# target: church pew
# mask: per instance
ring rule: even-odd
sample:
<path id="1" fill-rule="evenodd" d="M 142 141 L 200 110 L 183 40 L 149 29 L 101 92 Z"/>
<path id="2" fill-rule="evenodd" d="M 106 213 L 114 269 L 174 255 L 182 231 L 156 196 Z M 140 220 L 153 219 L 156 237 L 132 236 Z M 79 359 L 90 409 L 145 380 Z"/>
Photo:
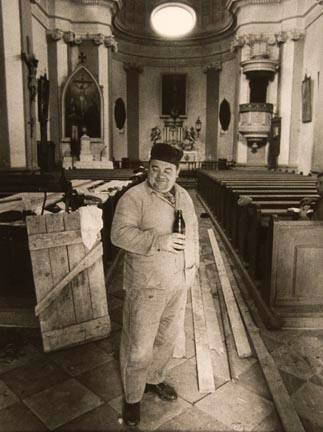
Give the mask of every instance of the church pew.
<path id="1" fill-rule="evenodd" d="M 282 220 L 273 216 L 270 221 L 270 243 L 272 244 L 270 277 L 268 281 L 267 289 L 269 293 L 269 306 L 283 317 L 286 327 L 311 328 L 323 328 L 323 296 L 322 291 L 323 275 L 322 271 L 323 253 L 323 222 L 315 221 L 296 221 Z"/>
<path id="2" fill-rule="evenodd" d="M 316 181 L 310 183 L 308 182 L 305 183 L 301 181 L 297 180 L 290 181 L 282 180 L 264 180 L 260 179 L 256 181 L 251 181 L 227 182 L 223 182 L 218 186 L 216 188 L 216 194 L 217 210 L 216 214 L 220 221 L 224 221 L 225 216 L 225 212 L 226 200 L 230 198 L 228 198 L 229 191 L 233 189 L 239 189 L 245 188 L 257 190 L 258 189 L 277 189 L 284 190 L 285 188 L 290 190 L 297 189 L 311 189 L 315 188 Z"/>
<path id="3" fill-rule="evenodd" d="M 267 217 L 271 214 L 278 214 L 283 217 L 287 215 L 287 209 L 290 207 L 296 207 L 300 201 L 254 201 L 253 203 L 243 207 L 241 207 L 240 216 L 239 220 L 237 221 L 238 227 L 238 231 L 236 247 L 244 261 L 249 264 L 250 269 L 253 274 L 255 268 L 254 263 L 256 259 L 260 230 L 263 217 Z"/>
<path id="4" fill-rule="evenodd" d="M 315 189 L 303 190 L 305 189 L 289 190 L 269 190 L 258 192 L 259 191 L 245 190 L 243 194 L 241 194 L 235 190 L 230 196 L 230 200 L 227 200 L 226 205 L 224 222 L 228 235 L 231 239 L 233 245 L 236 245 L 237 237 L 237 233 L 239 228 L 239 224 L 238 222 L 240 217 L 241 207 L 238 203 L 239 197 L 242 195 L 246 195 L 254 200 L 269 201 L 287 201 L 291 200 L 298 201 L 297 207 L 299 207 L 299 203 L 303 197 L 314 198 L 318 197 Z"/>
<path id="5" fill-rule="evenodd" d="M 266 199 L 267 196 L 274 195 L 284 196 L 290 195 L 291 197 L 298 196 L 302 197 L 303 195 L 316 194 L 316 189 L 314 186 L 309 188 L 289 186 L 284 187 L 286 188 L 270 187 L 257 189 L 251 188 L 245 188 L 241 189 L 237 187 L 232 189 L 230 188 L 228 189 L 224 199 L 224 214 L 224 219 L 225 223 L 230 217 L 230 216 L 235 209 L 239 200 L 240 196 L 260 197 Z"/>
<path id="6" fill-rule="evenodd" d="M 264 184 L 263 180 L 250 181 L 243 178 L 243 181 L 239 181 L 238 184 L 232 181 L 223 183 L 223 185 L 217 180 L 215 175 L 206 171 L 200 171 L 198 174 L 198 190 L 201 195 L 206 201 L 219 221 L 224 221 L 224 204 L 223 204 L 225 193 L 229 189 L 234 187 L 234 189 L 245 188 L 256 190 L 272 189 L 283 190 L 285 188 L 292 191 L 295 187 L 305 189 L 313 189 L 315 182 L 313 178 L 308 179 L 301 176 L 297 176 L 297 181 L 301 180 L 301 185 L 299 186 L 293 182 L 291 184 L 281 180 L 269 183 L 266 179 Z M 271 180 L 275 176 L 270 176 Z M 303 179 L 306 179 L 303 184 Z"/>

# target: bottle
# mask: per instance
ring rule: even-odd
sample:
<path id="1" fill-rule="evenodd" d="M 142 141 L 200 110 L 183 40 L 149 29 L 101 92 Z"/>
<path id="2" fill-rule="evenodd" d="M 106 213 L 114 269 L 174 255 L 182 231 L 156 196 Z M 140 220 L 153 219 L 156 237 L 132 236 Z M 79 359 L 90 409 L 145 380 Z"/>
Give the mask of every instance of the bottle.
<path id="1" fill-rule="evenodd" d="M 185 222 L 183 217 L 182 210 L 176 210 L 175 213 L 175 219 L 173 225 L 173 233 L 176 233 L 185 234 Z"/>

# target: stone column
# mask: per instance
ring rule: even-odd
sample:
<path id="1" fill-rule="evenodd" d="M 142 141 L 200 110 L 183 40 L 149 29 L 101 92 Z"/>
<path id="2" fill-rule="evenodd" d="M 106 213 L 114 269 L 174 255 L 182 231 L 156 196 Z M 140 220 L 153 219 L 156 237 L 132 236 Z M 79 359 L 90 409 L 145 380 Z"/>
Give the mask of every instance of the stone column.
<path id="1" fill-rule="evenodd" d="M 241 134 L 238 135 L 237 152 L 237 164 L 247 164 L 248 148 L 246 138 Z M 243 104 L 249 102 L 250 92 L 249 82 L 245 74 L 240 69 L 240 96 L 239 100 L 238 105 Z M 240 119 L 240 113 L 239 116 Z M 239 119 L 238 122 L 239 125 Z"/>
<path id="2" fill-rule="evenodd" d="M 218 154 L 217 150 L 218 130 L 219 99 L 219 88 L 221 65 L 219 64 L 217 65 L 212 65 L 208 66 L 205 70 L 207 83 L 206 84 L 207 91 L 206 94 L 206 121 L 205 144 L 205 160 L 217 160 Z"/>
<path id="3" fill-rule="evenodd" d="M 0 13 L 1 27 L 0 36 L 1 52 L 0 56 L 1 80 L 0 88 L 1 96 L 1 123 L 0 138 L 1 142 L 0 159 L 0 166 L 9 167 L 37 168 L 37 157 L 35 137 L 35 119 L 34 102 L 35 92 L 36 60 L 32 53 L 31 18 L 30 3 L 19 0 L 0 0 Z"/>
<path id="4" fill-rule="evenodd" d="M 126 70 L 127 78 L 127 133 L 128 151 L 128 155 L 129 159 L 135 160 L 139 159 L 139 77 L 143 70 L 141 66 L 136 65 L 132 64 L 125 64 L 124 69 Z"/>
<path id="5" fill-rule="evenodd" d="M 61 87 L 68 74 L 67 50 L 67 46 L 63 38 L 63 31 L 56 29 L 48 32 L 48 61 L 49 69 L 50 91 L 49 101 L 51 122 L 50 123 L 50 138 L 55 144 L 55 159 L 56 163 L 62 160 L 61 139 L 64 133 L 61 128 L 62 124 L 62 115 L 63 115 L 61 103 Z"/>
<path id="6" fill-rule="evenodd" d="M 290 148 L 291 140 L 293 137 L 291 131 L 291 127 L 293 123 L 293 116 L 295 118 L 297 107 L 292 108 L 293 98 L 293 93 L 295 90 L 295 81 L 296 77 L 294 68 L 295 64 L 297 51 L 295 41 L 296 39 L 288 37 L 285 43 L 281 45 L 281 63 L 280 86 L 279 90 L 280 96 L 280 102 L 279 113 L 282 119 L 281 130 L 281 135 L 280 154 L 278 160 L 278 165 L 289 165 L 290 161 Z"/>

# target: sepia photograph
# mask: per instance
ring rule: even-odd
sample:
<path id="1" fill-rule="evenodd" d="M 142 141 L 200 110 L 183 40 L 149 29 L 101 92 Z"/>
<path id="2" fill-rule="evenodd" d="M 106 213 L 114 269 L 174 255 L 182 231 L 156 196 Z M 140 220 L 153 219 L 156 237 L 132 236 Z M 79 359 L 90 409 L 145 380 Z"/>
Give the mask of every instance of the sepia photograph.
<path id="1" fill-rule="evenodd" d="M 323 432 L 323 0 L 0 0 L 0 432 Z"/>

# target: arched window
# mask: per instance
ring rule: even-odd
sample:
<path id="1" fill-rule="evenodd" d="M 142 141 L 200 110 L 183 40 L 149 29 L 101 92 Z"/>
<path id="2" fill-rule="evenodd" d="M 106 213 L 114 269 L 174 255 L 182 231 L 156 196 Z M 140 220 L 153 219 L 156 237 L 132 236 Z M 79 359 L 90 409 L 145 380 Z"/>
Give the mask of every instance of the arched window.
<path id="1" fill-rule="evenodd" d="M 231 113 L 230 106 L 229 102 L 225 99 L 224 98 L 220 105 L 219 118 L 222 130 L 225 131 L 227 131 L 229 127 L 231 119 Z"/>

